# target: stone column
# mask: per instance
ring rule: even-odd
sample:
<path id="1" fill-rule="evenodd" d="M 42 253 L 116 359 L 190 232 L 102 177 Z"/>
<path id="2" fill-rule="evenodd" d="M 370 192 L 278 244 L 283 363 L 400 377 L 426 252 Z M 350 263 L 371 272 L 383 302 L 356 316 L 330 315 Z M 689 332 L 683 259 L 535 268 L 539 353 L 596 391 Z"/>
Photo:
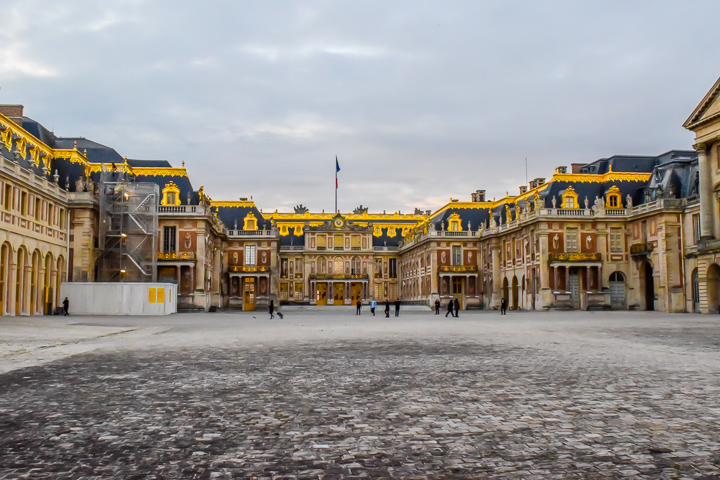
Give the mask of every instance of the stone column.
<path id="1" fill-rule="evenodd" d="M 586 270 L 586 283 L 587 281 L 586 287 L 586 291 L 590 291 L 591 289 L 591 283 L 592 277 L 591 272 L 592 274 L 592 267 L 587 265 Z"/>
<path id="2" fill-rule="evenodd" d="M 567 266 L 565 266 L 565 290 L 566 292 L 569 291 L 570 277 L 570 268 Z"/>
<path id="3" fill-rule="evenodd" d="M 600 292 L 603 288 L 603 280 L 602 269 L 602 265 L 599 265 L 597 268 L 598 289 Z"/>
<path id="4" fill-rule="evenodd" d="M 554 281 L 553 286 L 553 290 L 555 291 L 559 291 L 559 271 L 557 267 L 551 267 L 553 272 L 553 279 Z"/>
<path id="5" fill-rule="evenodd" d="M 191 294 L 196 288 L 197 290 L 197 285 L 195 283 L 195 266 L 191 264 L 190 269 L 190 278 Z M 242 289 L 242 283 L 241 285 L 241 291 Z M 195 285 L 194 289 L 193 285 Z"/>
<path id="6" fill-rule="evenodd" d="M 177 282 L 178 294 L 180 294 L 181 286 L 181 279 L 182 281 L 181 272 L 181 267 L 179 264 L 177 267 Z"/>
<path id="7" fill-rule="evenodd" d="M 713 238 L 713 198 L 710 160 L 707 149 L 705 144 L 699 144 L 694 147 L 698 153 L 699 184 L 701 236 L 702 239 L 709 239 Z"/>
<path id="8" fill-rule="evenodd" d="M 328 282 L 327 291 L 327 296 L 328 302 L 329 304 L 329 300 L 332 300 L 332 304 L 334 305 L 334 282 Z"/>

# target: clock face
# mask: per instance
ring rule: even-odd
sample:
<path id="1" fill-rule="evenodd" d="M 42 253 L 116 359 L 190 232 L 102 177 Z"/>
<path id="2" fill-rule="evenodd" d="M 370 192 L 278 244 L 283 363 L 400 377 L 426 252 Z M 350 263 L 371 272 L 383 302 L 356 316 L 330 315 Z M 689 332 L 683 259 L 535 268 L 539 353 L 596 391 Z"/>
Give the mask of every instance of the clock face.
<path id="1" fill-rule="evenodd" d="M 343 226 L 344 223 L 342 219 L 340 218 L 336 218 L 334 222 L 334 225 L 339 228 Z"/>

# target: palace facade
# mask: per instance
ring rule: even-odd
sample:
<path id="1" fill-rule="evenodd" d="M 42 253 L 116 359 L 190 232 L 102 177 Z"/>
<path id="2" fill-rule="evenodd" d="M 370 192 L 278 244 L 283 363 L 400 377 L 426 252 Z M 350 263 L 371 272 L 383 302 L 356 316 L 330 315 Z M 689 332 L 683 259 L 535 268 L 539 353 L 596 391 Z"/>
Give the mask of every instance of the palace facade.
<path id="1" fill-rule="evenodd" d="M 360 206 L 351 213 L 312 212 L 300 204 L 291 212 L 263 212 L 250 197 L 234 201 L 216 201 L 192 185 L 184 164 L 178 168 L 168 162 L 127 159 L 111 148 L 84 138 L 60 138 L 29 117 L 19 105 L 0 105 L 0 310 L 5 315 L 51 314 L 60 304 L 59 291 L 62 281 L 160 281 L 177 283 L 180 309 L 234 308 L 248 310 L 264 307 L 272 300 L 285 304 L 344 305 L 387 299 L 426 305 L 458 298 L 462 308 L 496 309 L 504 297 L 511 309 L 630 309 L 714 313 L 720 308 L 720 80 L 683 125 L 697 135 L 694 150 L 677 150 L 654 156 L 613 156 L 588 163 L 558 166 L 550 178 L 537 178 L 501 199 L 486 200 L 483 189 L 472 193 L 468 201 L 453 200 L 436 211 L 373 213 Z"/>

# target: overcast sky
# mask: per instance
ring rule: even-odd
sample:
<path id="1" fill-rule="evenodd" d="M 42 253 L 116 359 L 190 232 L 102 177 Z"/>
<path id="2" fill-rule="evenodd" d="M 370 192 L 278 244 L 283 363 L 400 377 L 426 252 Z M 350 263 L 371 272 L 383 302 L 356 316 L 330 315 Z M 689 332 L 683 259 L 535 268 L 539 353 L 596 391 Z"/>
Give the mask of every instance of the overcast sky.
<path id="1" fill-rule="evenodd" d="M 195 189 L 203 185 L 213 200 L 232 200 L 252 195 L 263 211 L 288 210 L 300 202 L 314 211 L 334 209 L 334 156 L 339 158 L 339 209 L 346 213 L 361 204 L 373 211 L 436 209 L 453 197 L 465 201 L 473 190 L 486 189 L 490 198 L 516 193 L 525 180 L 525 157 L 529 163 L 529 178 L 550 177 L 555 166 L 588 162 L 615 154 L 657 155 L 671 149 L 690 149 L 693 136 L 680 126 L 720 75 L 719 49 L 713 21 L 720 13 L 720 1 L 705 1 L 431 1 L 142 1 L 4 0 L 0 33 L 0 103 L 22 103 L 26 114 L 62 136 L 82 136 L 110 146 L 129 158 L 166 159 L 178 167 L 184 160 Z"/>

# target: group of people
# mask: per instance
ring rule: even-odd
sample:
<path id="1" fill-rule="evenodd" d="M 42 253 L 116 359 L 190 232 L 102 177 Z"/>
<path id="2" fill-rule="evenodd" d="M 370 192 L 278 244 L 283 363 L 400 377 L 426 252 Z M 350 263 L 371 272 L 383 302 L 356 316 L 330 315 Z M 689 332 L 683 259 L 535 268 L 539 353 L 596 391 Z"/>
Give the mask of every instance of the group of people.
<path id="1" fill-rule="evenodd" d="M 386 319 L 390 317 L 390 301 L 386 297 L 385 303 L 385 307 L 384 311 Z M 394 309 L 395 317 L 399 317 L 400 307 L 400 300 L 396 299 L 394 302 Z M 374 317 L 377 306 L 377 302 L 373 299 L 370 303 L 370 311 Z M 356 303 L 356 315 L 361 315 L 362 306 L 362 302 L 359 298 Z"/>
<path id="2" fill-rule="evenodd" d="M 448 303 L 447 307 L 447 311 L 445 317 L 449 315 L 453 317 L 459 317 L 460 306 L 459 299 L 455 298 L 456 299 L 451 299 Z M 439 299 L 435 301 L 435 315 L 439 315 L 441 306 Z"/>

